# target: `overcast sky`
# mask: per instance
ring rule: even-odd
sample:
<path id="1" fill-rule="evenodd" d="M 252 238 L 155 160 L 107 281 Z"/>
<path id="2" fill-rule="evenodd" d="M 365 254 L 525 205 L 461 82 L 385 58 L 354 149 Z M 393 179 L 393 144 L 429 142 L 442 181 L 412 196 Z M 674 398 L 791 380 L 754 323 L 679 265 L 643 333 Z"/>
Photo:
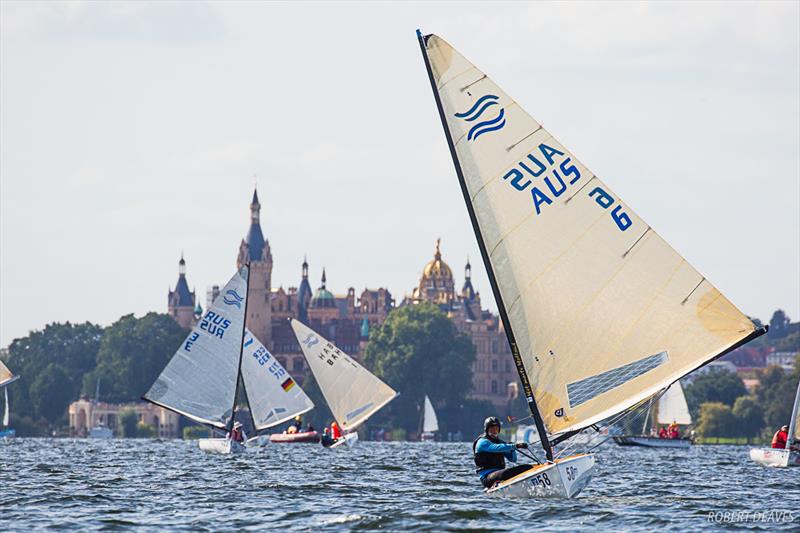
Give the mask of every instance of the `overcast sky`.
<path id="1" fill-rule="evenodd" d="M 180 252 L 185 251 L 189 284 L 200 292 L 231 277 L 240 241 L 246 232 L 255 173 L 262 205 L 262 226 L 274 254 L 273 286 L 297 286 L 304 253 L 308 256 L 313 287 L 317 288 L 323 265 L 333 292 L 384 286 L 399 300 L 414 287 L 438 237 L 460 288 L 466 256 L 472 257 L 474 283 L 488 306 L 495 308 L 450 159 L 414 32 L 417 27 L 442 36 L 490 76 L 570 149 L 745 313 L 767 320 L 777 307 L 800 319 L 800 11 L 798 2 L 632 3 L 319 3 L 1 2 L 0 9 L 0 347 L 52 321 L 111 323 L 124 314 L 166 310 L 168 286 L 174 286 Z"/>

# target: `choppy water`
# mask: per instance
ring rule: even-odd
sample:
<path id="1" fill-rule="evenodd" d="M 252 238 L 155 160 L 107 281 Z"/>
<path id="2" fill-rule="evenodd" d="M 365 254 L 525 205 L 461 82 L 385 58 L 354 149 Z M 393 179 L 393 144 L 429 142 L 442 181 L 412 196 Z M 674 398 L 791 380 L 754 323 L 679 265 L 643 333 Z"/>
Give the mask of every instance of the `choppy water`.
<path id="1" fill-rule="evenodd" d="M 361 441 L 354 449 L 325 450 L 317 445 L 270 445 L 256 453 L 226 456 L 202 453 L 192 441 L 19 439 L 0 443 L 0 531 L 54 529 L 163 530 L 210 531 L 284 528 L 295 530 L 534 530 L 651 531 L 665 528 L 681 530 L 800 530 L 800 469 L 768 469 L 749 462 L 746 447 L 697 446 L 690 451 L 621 448 L 609 443 L 598 449 L 598 466 L 594 480 L 576 500 L 503 500 L 485 497 L 470 467 L 469 444 L 378 443 Z"/>

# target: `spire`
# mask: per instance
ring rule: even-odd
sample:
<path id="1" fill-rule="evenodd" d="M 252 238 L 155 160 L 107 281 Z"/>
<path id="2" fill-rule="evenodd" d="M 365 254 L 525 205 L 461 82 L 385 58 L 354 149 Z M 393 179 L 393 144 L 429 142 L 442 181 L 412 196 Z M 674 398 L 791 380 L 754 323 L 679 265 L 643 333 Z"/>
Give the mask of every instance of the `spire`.
<path id="1" fill-rule="evenodd" d="M 326 288 L 326 272 L 324 266 L 321 280 L 322 283 L 321 288 L 324 289 Z"/>
<path id="2" fill-rule="evenodd" d="M 441 239 L 437 237 L 436 243 L 435 256 L 435 260 L 441 260 L 440 243 Z"/>
<path id="3" fill-rule="evenodd" d="M 260 209 L 261 205 L 259 201 L 257 193 L 257 189 L 254 188 L 253 198 L 250 205 L 251 211 L 251 222 L 254 224 L 260 224 Z"/>
<path id="4" fill-rule="evenodd" d="M 304 260 L 302 264 L 302 278 L 307 280 L 308 276 L 308 265 L 306 257 L 304 253 Z"/>
<path id="5" fill-rule="evenodd" d="M 185 277 L 186 271 L 186 261 L 185 263 L 183 251 L 181 251 L 181 256 L 179 262 L 179 276 L 181 277 Z"/>
<path id="6" fill-rule="evenodd" d="M 261 205 L 259 202 L 256 189 L 254 189 L 252 201 L 250 205 L 251 215 L 251 224 L 245 240 L 249 249 L 249 261 L 261 261 L 266 243 L 260 225 L 260 209 Z"/>
<path id="7" fill-rule="evenodd" d="M 465 279 L 470 281 L 471 277 L 471 265 L 469 261 L 469 258 L 467 258 L 467 262 L 465 266 Z"/>

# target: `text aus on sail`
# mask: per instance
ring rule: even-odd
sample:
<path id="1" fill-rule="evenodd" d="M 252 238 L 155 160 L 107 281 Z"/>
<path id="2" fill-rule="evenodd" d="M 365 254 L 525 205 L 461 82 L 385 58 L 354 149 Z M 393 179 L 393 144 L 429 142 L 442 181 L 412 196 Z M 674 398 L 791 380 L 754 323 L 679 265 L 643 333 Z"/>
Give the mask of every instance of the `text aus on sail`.
<path id="1" fill-rule="evenodd" d="M 503 180 L 516 190 L 522 192 L 529 191 L 537 216 L 548 206 L 553 203 L 553 199 L 560 197 L 581 180 L 582 176 L 578 168 L 565 153 L 542 142 L 538 147 L 538 152 L 534 150 L 521 160 L 503 176 Z M 624 211 L 621 203 L 601 187 L 597 186 L 591 189 L 588 193 L 589 197 L 593 198 L 600 208 L 610 211 L 610 215 L 620 231 L 625 231 L 632 225 L 632 221 Z M 538 180 L 543 181 L 542 185 L 538 184 Z M 537 185 L 532 181 L 537 179 Z"/>

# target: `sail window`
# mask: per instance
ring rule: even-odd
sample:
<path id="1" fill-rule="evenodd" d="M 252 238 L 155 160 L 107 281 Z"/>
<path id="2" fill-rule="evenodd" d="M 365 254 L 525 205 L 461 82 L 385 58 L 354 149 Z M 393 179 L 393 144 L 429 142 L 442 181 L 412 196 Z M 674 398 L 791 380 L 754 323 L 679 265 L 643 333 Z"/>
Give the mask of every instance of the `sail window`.
<path id="1" fill-rule="evenodd" d="M 668 360 L 667 352 L 663 351 L 657 354 L 649 356 L 634 362 L 583 379 L 579 381 L 567 384 L 567 391 L 571 408 L 574 408 L 610 390 L 626 383 L 656 368 Z"/>

